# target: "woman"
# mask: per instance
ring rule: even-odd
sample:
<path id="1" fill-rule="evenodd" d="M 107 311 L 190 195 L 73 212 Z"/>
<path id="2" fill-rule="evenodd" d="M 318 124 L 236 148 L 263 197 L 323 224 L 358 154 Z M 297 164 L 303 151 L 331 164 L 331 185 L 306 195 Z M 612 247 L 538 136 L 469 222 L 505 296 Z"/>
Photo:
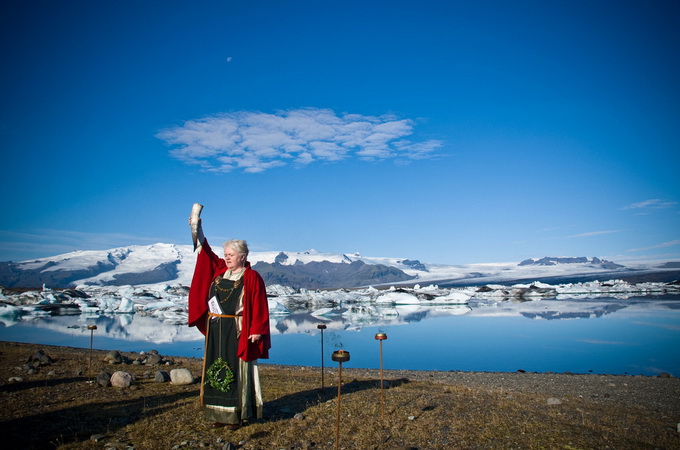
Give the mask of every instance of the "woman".
<path id="1" fill-rule="evenodd" d="M 196 326 L 206 337 L 201 393 L 201 402 L 206 418 L 214 422 L 213 427 L 228 427 L 235 430 L 253 418 L 262 418 L 262 401 L 257 364 L 258 358 L 268 358 L 270 343 L 269 312 L 264 282 L 259 274 L 250 268 L 250 264 L 247 260 L 248 250 L 246 242 L 241 240 L 233 240 L 224 243 L 224 260 L 214 253 L 205 238 L 199 220 L 198 231 L 198 256 L 189 294 L 189 326 Z"/>

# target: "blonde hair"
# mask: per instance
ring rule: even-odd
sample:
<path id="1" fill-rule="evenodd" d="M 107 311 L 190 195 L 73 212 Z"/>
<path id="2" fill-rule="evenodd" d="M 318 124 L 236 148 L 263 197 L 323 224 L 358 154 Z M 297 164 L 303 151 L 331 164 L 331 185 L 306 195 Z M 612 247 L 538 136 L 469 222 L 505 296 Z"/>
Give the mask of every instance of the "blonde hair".
<path id="1" fill-rule="evenodd" d="M 245 240 L 232 239 L 223 243 L 223 249 L 225 250 L 228 248 L 230 248 L 241 254 L 245 255 L 247 259 L 249 251 L 247 244 Z"/>

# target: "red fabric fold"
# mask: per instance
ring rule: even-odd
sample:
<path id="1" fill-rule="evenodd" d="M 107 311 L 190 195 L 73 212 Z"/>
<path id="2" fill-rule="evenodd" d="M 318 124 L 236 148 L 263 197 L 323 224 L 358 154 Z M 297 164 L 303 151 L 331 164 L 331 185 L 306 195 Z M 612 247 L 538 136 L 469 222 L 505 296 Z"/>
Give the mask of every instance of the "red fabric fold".
<path id="1" fill-rule="evenodd" d="M 268 303 L 265 284 L 259 273 L 251 269 L 248 261 L 243 277 L 244 287 L 244 292 L 241 335 L 239 339 L 237 354 L 244 361 L 269 358 L 268 351 L 271 346 Z M 211 282 L 218 276 L 225 273 L 227 269 L 225 262 L 214 253 L 205 238 L 197 257 L 196 265 L 191 284 L 188 300 L 188 325 L 197 327 L 205 336 L 208 317 L 208 299 Z M 248 336 L 253 334 L 263 335 L 261 339 L 254 343 L 248 340 Z"/>

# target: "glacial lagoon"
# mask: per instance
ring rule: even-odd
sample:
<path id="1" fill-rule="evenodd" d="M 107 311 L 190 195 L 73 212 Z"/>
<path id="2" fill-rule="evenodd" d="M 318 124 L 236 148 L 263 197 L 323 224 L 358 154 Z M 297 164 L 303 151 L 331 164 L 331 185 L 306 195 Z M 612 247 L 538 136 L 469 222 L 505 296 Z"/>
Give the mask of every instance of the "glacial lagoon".
<path id="1" fill-rule="evenodd" d="M 665 372 L 677 377 L 680 371 L 680 295 L 641 296 L 552 299 L 485 301 L 446 305 L 358 305 L 321 311 L 272 315 L 272 348 L 270 358 L 260 363 L 314 366 L 332 366 L 331 353 L 341 348 L 350 352 L 351 358 L 346 366 L 358 368 L 378 368 L 380 363 L 380 344 L 375 338 L 376 333 L 387 333 L 387 340 L 383 341 L 383 365 L 387 369 L 438 370 L 446 371 L 557 372 L 644 375 L 654 376 Z M 94 348 L 135 352 L 157 350 L 163 355 L 203 357 L 203 337 L 196 329 L 141 314 L 79 314 L 56 316 L 40 316 L 15 321 L 3 319 L 0 323 L 0 340 L 88 348 L 92 339 Z M 96 331 L 87 330 L 88 325 L 97 325 Z M 324 324 L 323 347 L 320 324 Z"/>

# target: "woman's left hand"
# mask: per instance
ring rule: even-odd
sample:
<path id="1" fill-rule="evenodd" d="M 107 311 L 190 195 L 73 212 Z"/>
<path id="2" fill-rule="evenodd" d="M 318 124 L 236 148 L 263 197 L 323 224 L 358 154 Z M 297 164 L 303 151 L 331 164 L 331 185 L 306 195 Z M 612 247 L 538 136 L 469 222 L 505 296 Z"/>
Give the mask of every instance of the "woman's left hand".
<path id="1" fill-rule="evenodd" d="M 248 339 L 253 343 L 254 343 L 260 340 L 262 336 L 258 334 L 253 334 L 255 335 L 249 335 Z"/>

